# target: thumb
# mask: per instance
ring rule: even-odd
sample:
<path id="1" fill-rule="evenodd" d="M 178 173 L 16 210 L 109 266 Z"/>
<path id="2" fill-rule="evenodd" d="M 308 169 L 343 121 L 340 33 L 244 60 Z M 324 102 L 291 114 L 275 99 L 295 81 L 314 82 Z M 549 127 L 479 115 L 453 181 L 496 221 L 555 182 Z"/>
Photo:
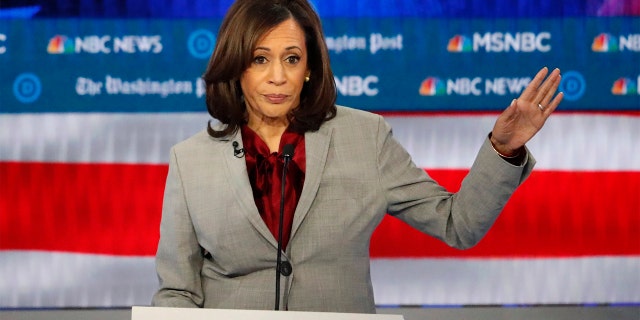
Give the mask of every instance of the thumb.
<path id="1" fill-rule="evenodd" d="M 513 118 L 517 116 L 517 99 L 513 99 L 510 105 L 500 114 L 498 118 L 498 122 L 508 121 Z"/>
<path id="2" fill-rule="evenodd" d="M 516 112 L 517 110 L 517 99 L 513 99 L 510 105 L 504 110 L 503 115 L 508 118 L 512 117 Z"/>

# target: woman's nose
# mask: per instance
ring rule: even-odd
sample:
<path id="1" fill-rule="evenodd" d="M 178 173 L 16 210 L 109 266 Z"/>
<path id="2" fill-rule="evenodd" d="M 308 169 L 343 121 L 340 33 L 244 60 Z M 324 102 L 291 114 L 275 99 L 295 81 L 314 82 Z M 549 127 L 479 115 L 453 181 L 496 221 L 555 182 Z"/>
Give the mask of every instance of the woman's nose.
<path id="1" fill-rule="evenodd" d="M 269 77 L 269 82 L 274 84 L 277 85 L 281 85 L 285 83 L 286 81 L 286 77 L 284 67 L 282 62 L 277 62 L 271 64 L 269 72 L 270 72 Z"/>

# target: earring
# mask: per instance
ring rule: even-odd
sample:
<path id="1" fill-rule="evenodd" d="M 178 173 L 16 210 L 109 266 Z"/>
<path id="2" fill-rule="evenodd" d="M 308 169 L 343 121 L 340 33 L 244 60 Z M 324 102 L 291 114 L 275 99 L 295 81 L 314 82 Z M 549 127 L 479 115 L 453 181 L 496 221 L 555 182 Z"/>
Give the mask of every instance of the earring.
<path id="1" fill-rule="evenodd" d="M 310 77 L 308 76 L 307 76 L 304 78 L 305 82 L 309 82 L 310 81 Z"/>

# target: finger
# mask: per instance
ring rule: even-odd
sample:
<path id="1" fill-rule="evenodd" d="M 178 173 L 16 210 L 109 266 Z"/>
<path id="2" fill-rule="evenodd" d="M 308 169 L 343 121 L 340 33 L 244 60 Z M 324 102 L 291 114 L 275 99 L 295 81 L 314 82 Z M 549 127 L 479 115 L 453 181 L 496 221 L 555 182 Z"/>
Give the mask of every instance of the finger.
<path id="1" fill-rule="evenodd" d="M 543 67 L 536 75 L 527 86 L 520 96 L 520 98 L 526 101 L 534 102 L 538 103 L 534 99 L 540 85 L 546 76 L 548 72 L 548 67 Z"/>
<path id="2" fill-rule="evenodd" d="M 551 86 L 546 92 L 544 96 L 541 100 L 540 103 L 541 105 L 546 107 L 552 99 L 556 93 L 559 86 L 561 82 L 561 77 L 558 73 L 554 78 Z"/>
<path id="3" fill-rule="evenodd" d="M 513 99 L 510 104 L 503 112 L 503 116 L 504 116 L 507 118 L 511 118 L 516 113 L 517 109 L 517 99 Z"/>
<path id="4" fill-rule="evenodd" d="M 563 92 L 559 92 L 555 97 L 548 105 L 544 110 L 543 114 L 547 117 L 553 112 L 554 112 L 562 100 L 564 96 Z"/>
<path id="5" fill-rule="evenodd" d="M 504 132 L 503 128 L 513 121 L 513 120 L 517 115 L 517 99 L 513 99 L 510 104 L 499 116 L 493 128 L 492 132 L 496 133 L 500 132 Z M 500 136 L 500 134 L 497 135 Z M 500 137 L 495 137 L 498 138 Z"/>
<path id="6" fill-rule="evenodd" d="M 536 93 L 536 98 L 532 101 L 535 103 L 542 103 L 545 97 L 557 80 L 560 72 L 558 68 L 557 68 L 553 70 L 553 72 L 544 81 L 541 85 Z"/>

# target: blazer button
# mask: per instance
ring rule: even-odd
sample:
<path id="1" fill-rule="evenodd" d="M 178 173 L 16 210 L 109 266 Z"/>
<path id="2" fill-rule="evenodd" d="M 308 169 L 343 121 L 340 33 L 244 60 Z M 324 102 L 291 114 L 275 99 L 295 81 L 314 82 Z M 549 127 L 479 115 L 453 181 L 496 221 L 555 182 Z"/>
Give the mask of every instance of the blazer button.
<path id="1" fill-rule="evenodd" d="M 282 261 L 280 264 L 279 270 L 281 274 L 285 276 L 289 276 L 292 272 L 292 265 L 287 261 Z"/>

